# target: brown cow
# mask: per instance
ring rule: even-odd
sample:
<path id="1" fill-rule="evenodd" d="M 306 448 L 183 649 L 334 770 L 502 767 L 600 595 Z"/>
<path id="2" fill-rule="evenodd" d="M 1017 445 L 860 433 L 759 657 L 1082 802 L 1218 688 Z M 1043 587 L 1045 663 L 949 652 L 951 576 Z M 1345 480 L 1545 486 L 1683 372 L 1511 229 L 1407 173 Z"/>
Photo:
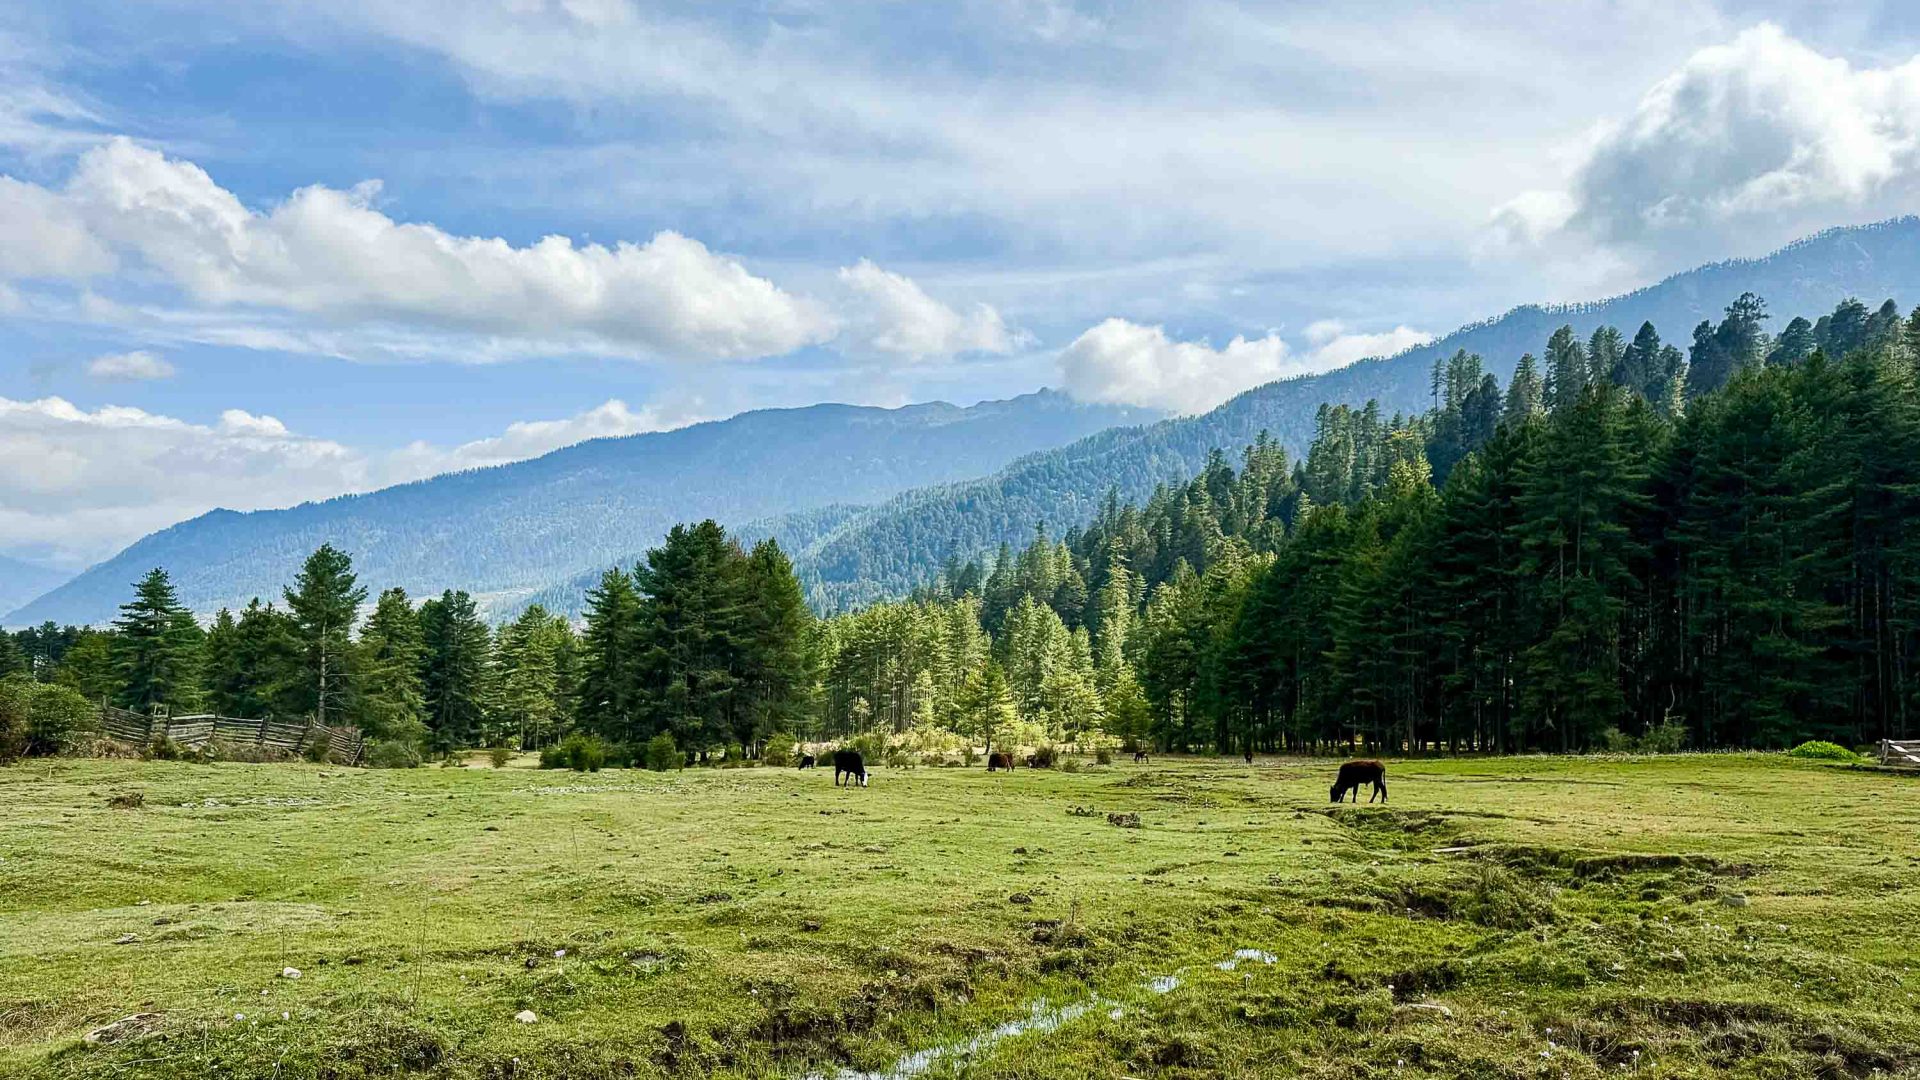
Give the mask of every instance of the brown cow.
<path id="1" fill-rule="evenodd" d="M 1014 767 L 1012 754 L 1001 751 L 989 753 L 987 767 L 989 772 L 1004 770 L 1011 771 Z"/>
<path id="2" fill-rule="evenodd" d="M 1372 783 L 1374 791 L 1369 798 L 1370 803 L 1377 797 L 1384 803 L 1387 798 L 1384 764 L 1377 760 L 1355 760 L 1340 765 L 1336 781 L 1330 790 L 1331 802 L 1341 803 L 1349 790 L 1353 793 L 1353 801 L 1357 803 L 1358 788 L 1364 784 Z"/>

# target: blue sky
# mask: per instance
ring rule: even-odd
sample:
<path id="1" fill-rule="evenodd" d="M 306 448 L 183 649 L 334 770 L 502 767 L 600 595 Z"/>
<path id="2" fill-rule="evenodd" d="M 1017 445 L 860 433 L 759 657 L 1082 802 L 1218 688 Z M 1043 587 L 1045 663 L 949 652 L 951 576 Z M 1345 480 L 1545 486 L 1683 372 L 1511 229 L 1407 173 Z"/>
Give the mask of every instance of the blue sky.
<path id="1" fill-rule="evenodd" d="M 1920 186 L 1920 45 L 1897 4 L 1515 3 L 1349 5 L 978 0 L 952 3 L 643 3 L 620 0 L 27 2 L 0 11 L 0 538 L 0 552 L 71 568 L 211 506 L 268 507 L 538 453 L 584 437 L 658 429 L 766 405 L 983 399 L 1059 385 L 1080 396 L 1196 412 L 1253 383 L 1394 350 L 1520 302 L 1602 296 L 1704 261 L 1762 252 L 1814 229 L 1913 211 Z"/>

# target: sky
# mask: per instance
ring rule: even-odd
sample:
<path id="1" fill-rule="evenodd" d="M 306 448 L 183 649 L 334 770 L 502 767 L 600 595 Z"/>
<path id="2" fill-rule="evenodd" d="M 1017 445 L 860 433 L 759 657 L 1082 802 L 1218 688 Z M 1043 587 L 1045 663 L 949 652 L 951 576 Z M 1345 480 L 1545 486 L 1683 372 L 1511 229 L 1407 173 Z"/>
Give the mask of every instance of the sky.
<path id="1" fill-rule="evenodd" d="M 16 0 L 0 11 L 0 554 L 72 570 L 205 509 L 271 507 L 532 456 L 585 438 L 659 430 L 766 406 L 996 399 L 1052 385 L 1082 398 L 1197 413 L 1256 383 L 1397 351 L 1518 303 L 1608 296 L 1707 261 L 1761 254 L 1809 232 L 1920 210 L 1920 31 L 1895 3 L 1312 3 L 828 0 L 330 0 Z"/>

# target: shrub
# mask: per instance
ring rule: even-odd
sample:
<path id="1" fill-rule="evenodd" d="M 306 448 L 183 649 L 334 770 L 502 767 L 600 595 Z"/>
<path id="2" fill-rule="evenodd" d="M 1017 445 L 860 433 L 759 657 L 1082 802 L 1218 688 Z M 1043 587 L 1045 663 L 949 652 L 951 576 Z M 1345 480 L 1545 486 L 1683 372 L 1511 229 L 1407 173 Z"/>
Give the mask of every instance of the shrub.
<path id="1" fill-rule="evenodd" d="M 652 738 L 646 745 L 646 767 L 652 771 L 661 772 L 684 767 L 684 759 L 677 747 L 671 733 L 661 732 Z"/>
<path id="2" fill-rule="evenodd" d="M 761 752 L 761 760 L 764 765 L 776 767 L 785 767 L 793 765 L 795 761 L 795 738 L 784 732 L 776 731 L 767 737 Z"/>
<path id="3" fill-rule="evenodd" d="M 1624 753 L 1631 752 L 1634 748 L 1634 740 L 1615 725 L 1606 729 L 1601 736 L 1601 744 L 1603 749 L 1611 753 Z"/>
<path id="4" fill-rule="evenodd" d="M 109 797 L 106 805 L 113 809 L 138 809 L 144 806 L 144 793 L 136 791 L 115 794 Z"/>
<path id="5" fill-rule="evenodd" d="M 1059 771 L 1067 773 L 1076 773 L 1080 771 L 1082 763 L 1078 757 L 1066 756 L 1057 761 L 1057 767 Z"/>
<path id="6" fill-rule="evenodd" d="M 561 750 L 568 767 L 577 772 L 598 772 L 606 762 L 606 744 L 597 737 L 576 732 L 561 742 Z"/>
<path id="7" fill-rule="evenodd" d="M 39 683 L 22 674 L 0 680 L 0 764 L 25 755 L 48 755 L 62 752 L 77 729 L 83 727 L 95 709 L 86 697 L 70 687 Z"/>
<path id="8" fill-rule="evenodd" d="M 540 749 L 539 767 L 543 769 L 559 769 L 568 767 L 566 751 L 560 744 L 554 744 Z"/>
<path id="9" fill-rule="evenodd" d="M 331 759 L 331 746 L 329 738 L 322 734 L 317 734 L 301 749 L 301 756 L 308 762 L 318 764 L 327 764 Z"/>
<path id="10" fill-rule="evenodd" d="M 511 760 L 514 755 L 514 749 L 504 746 L 497 746 L 489 749 L 489 758 L 491 766 L 496 769 L 504 768 Z"/>
<path id="11" fill-rule="evenodd" d="M 1673 717 L 1667 717 L 1657 726 L 1649 727 L 1638 741 L 1638 750 L 1647 753 L 1675 753 L 1684 749 L 1688 740 L 1687 728 L 1683 722 Z"/>
<path id="12" fill-rule="evenodd" d="M 1813 760 L 1849 762 L 1857 762 L 1861 757 L 1853 751 L 1832 742 L 1820 740 L 1811 740 L 1802 743 L 1786 752 L 1791 757 Z"/>
<path id="13" fill-rule="evenodd" d="M 369 768 L 415 768 L 422 764 L 423 758 L 418 746 L 413 742 L 395 739 L 370 740 L 365 749 L 363 760 Z"/>
<path id="14" fill-rule="evenodd" d="M 1103 766 L 1112 764 L 1113 758 L 1113 754 L 1111 748 L 1104 746 L 1100 746 L 1095 752 L 1095 763 Z"/>
<path id="15" fill-rule="evenodd" d="M 173 761 L 181 760 L 184 755 L 183 747 L 164 735 L 156 735 L 147 744 L 142 755 L 143 759 L 150 760 Z"/>
<path id="16" fill-rule="evenodd" d="M 891 746 L 885 751 L 884 762 L 887 767 L 909 769 L 917 767 L 919 759 L 919 754 L 904 747 Z"/>
<path id="17" fill-rule="evenodd" d="M 860 753 L 864 761 L 870 764 L 884 763 L 887 755 L 888 742 L 884 734 L 870 733 L 845 740 L 840 749 L 852 750 Z"/>
<path id="18" fill-rule="evenodd" d="M 978 750 L 969 743 L 962 750 L 964 765 L 970 768 L 976 766 L 980 759 L 980 754 Z"/>
<path id="19" fill-rule="evenodd" d="M 1038 747 L 1032 756 L 1032 768 L 1053 768 L 1056 760 L 1056 750 L 1050 743 Z"/>

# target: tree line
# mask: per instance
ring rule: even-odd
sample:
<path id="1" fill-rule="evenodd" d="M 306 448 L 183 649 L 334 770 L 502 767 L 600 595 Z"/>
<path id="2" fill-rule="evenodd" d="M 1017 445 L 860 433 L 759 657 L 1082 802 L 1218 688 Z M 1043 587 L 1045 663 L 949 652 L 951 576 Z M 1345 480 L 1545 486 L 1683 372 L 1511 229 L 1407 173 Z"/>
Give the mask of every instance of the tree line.
<path id="1" fill-rule="evenodd" d="M 1564 327 L 1519 362 L 1506 388 L 1465 351 L 1434 364 L 1427 411 L 1385 417 L 1377 404 L 1322 406 L 1303 458 L 1263 434 L 1233 461 L 1217 450 L 1189 482 L 1163 485 L 1138 506 L 1111 496 L 1087 526 L 947 566 L 913 594 L 824 619 L 812 614 L 786 555 L 771 539 L 746 548 L 711 521 L 677 527 L 635 566 L 602 574 L 578 628 L 536 606 L 495 630 L 458 590 L 417 605 L 399 589 L 381 593 L 369 611 L 346 554 L 323 545 L 279 598 L 200 624 L 175 601 L 164 570 L 148 574 L 109 630 L 42 627 L 0 637 L 0 675 L 21 670 L 99 701 L 355 723 L 388 744 L 434 750 L 479 745 L 546 746 L 575 730 L 634 748 L 665 732 L 683 749 L 754 748 L 776 732 L 826 739 L 882 733 L 924 748 L 1112 740 L 1179 749 L 1316 749 L 1357 742 L 1384 749 L 1569 750 L 1611 745 L 1778 746 L 1813 737 L 1849 742 L 1912 734 L 1920 631 L 1920 534 L 1907 526 L 1920 506 L 1920 315 L 1851 301 L 1768 334 L 1766 304 L 1749 293 L 1697 328 L 1684 351 L 1645 324 L 1631 337 L 1604 325 L 1583 341 Z"/>

